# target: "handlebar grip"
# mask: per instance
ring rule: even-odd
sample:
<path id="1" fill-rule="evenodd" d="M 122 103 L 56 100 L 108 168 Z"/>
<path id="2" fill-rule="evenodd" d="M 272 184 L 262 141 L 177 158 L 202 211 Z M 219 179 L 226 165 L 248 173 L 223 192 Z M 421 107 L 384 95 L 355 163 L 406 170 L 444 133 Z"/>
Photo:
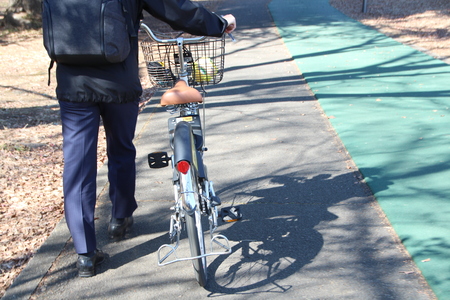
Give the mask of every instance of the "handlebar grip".
<path id="1" fill-rule="evenodd" d="M 233 43 L 237 42 L 233 35 L 230 33 L 228 33 L 228 36 L 231 38 L 232 42 L 235 42 Z"/>

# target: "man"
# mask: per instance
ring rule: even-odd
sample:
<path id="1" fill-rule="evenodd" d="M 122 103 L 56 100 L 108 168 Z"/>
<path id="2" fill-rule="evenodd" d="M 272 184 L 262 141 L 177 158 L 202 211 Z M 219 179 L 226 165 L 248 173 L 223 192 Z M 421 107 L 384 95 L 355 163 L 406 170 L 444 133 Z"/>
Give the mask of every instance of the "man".
<path id="1" fill-rule="evenodd" d="M 92 67 L 58 64 L 56 72 L 57 84 L 56 92 L 60 106 L 63 136 L 64 168 L 63 181 L 66 219 L 78 255 L 77 268 L 81 277 L 89 277 L 95 275 L 96 266 L 104 261 L 104 254 L 97 249 L 94 222 L 94 211 L 96 202 L 97 148 L 98 129 L 101 117 L 106 133 L 108 164 L 109 194 L 112 205 L 112 215 L 108 229 L 110 237 L 117 240 L 123 238 L 127 229 L 133 224 L 133 213 L 138 206 L 134 197 L 136 176 L 135 163 L 136 152 L 133 142 L 138 113 L 138 104 L 142 90 L 138 74 L 138 40 L 133 40 L 130 53 L 126 60 L 120 63 Z M 220 36 L 225 32 L 232 32 L 237 25 L 233 15 L 219 16 L 188 0 L 126 0 L 137 32 L 143 9 L 177 29 L 196 35 Z"/>

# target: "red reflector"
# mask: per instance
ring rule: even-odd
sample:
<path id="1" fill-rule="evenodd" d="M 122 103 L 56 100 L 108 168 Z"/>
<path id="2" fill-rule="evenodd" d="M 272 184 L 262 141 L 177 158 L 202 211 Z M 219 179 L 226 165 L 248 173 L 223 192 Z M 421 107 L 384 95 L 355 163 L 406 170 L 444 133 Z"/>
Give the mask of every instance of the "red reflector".
<path id="1" fill-rule="evenodd" d="M 188 162 L 186 161 L 180 161 L 177 165 L 177 167 L 178 171 L 184 174 L 188 174 L 187 173 L 189 170 L 190 166 Z"/>

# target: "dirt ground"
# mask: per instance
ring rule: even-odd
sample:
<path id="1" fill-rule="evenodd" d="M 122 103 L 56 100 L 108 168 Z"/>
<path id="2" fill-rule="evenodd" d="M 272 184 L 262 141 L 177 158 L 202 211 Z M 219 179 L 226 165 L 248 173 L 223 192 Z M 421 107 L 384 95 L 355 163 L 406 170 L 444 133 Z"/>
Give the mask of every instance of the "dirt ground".
<path id="1" fill-rule="evenodd" d="M 59 116 L 59 109 L 55 96 L 55 85 L 54 71 L 51 72 L 52 85 L 47 86 L 49 60 L 42 44 L 41 32 L 37 30 L 29 30 L 12 32 L 4 28 L 0 28 L 0 115 L 0 298 L 63 216 L 63 201 L 61 175 L 63 166 L 62 153 L 62 140 Z M 349 16 L 403 42 L 443 60 L 450 61 L 450 0 L 367 0 L 367 13 L 361 13 L 364 0 L 330 0 L 331 4 Z M 102 166 L 105 160 L 105 140 L 102 130 L 99 137 L 98 166 Z M 152 87 L 143 71 L 144 100 L 152 96 Z M 0 21 L 8 3 L 8 0 L 0 0 Z"/>
<path id="2" fill-rule="evenodd" d="M 362 13 L 363 5 L 363 0 L 329 0 L 330 4 L 342 12 L 368 26 L 372 27 L 385 34 L 401 42 L 449 63 L 450 59 L 450 0 L 366 0 L 366 13 Z"/>

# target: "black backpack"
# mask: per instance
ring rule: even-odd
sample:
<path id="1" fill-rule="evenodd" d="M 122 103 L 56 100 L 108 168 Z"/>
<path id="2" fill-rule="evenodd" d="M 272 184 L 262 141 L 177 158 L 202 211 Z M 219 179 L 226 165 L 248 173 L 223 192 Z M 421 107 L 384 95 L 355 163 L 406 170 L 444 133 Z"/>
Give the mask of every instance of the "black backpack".
<path id="1" fill-rule="evenodd" d="M 131 39 L 138 37 L 127 4 L 127 0 L 43 0 L 42 7 L 43 35 L 44 45 L 52 61 L 49 68 L 49 72 L 55 62 L 63 64 L 95 66 L 122 62 L 129 56 Z"/>

